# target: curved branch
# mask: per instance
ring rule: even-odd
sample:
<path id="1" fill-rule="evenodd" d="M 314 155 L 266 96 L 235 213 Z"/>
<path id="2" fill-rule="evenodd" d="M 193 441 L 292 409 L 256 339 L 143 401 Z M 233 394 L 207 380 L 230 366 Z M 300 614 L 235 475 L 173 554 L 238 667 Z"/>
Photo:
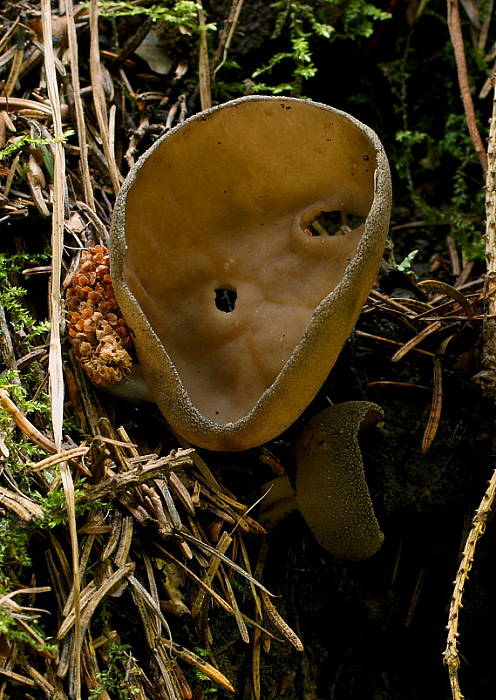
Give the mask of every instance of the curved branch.
<path id="1" fill-rule="evenodd" d="M 459 10 L 458 0 L 448 0 L 447 11 L 448 26 L 453 47 L 457 69 L 458 82 L 459 86 L 469 133 L 476 152 L 484 172 L 487 172 L 487 157 L 477 125 L 474 106 L 469 85 L 467 68 Z"/>

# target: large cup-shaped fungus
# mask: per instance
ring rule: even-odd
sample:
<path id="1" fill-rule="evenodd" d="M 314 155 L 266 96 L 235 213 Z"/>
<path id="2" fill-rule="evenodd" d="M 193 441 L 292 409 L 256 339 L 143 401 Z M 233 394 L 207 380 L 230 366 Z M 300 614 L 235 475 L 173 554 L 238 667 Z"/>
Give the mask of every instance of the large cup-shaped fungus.
<path id="1" fill-rule="evenodd" d="M 174 430 L 196 445 L 216 450 L 243 450 L 266 442 L 287 428 L 309 404 L 327 376 L 351 330 L 373 282 L 384 247 L 390 211 L 390 176 L 386 156 L 375 133 L 352 117 L 327 106 L 297 99 L 248 96 L 197 114 L 159 139 L 131 169 L 116 203 L 111 233 L 111 275 L 119 305 L 135 336 L 136 349 L 145 380 L 154 399 Z M 309 235 L 309 229 L 322 212 L 336 212 L 361 218 L 362 224 L 337 235 Z"/>

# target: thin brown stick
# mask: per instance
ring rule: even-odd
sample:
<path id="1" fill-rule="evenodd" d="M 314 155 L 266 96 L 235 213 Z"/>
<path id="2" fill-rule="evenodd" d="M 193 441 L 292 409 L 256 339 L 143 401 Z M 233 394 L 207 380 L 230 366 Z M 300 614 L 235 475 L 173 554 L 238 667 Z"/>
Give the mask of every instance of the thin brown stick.
<path id="1" fill-rule="evenodd" d="M 27 498 L 0 486 L 0 505 L 4 506 L 17 515 L 22 520 L 28 522 L 34 518 L 43 519 L 44 515 L 43 509 L 37 504 Z M 0 605 L 2 604 L 2 600 L 0 600 Z"/>
<path id="2" fill-rule="evenodd" d="M 2 54 L 10 39 L 13 34 L 16 30 L 17 26 L 21 20 L 19 15 L 15 20 L 11 26 L 0 40 L 0 54 Z"/>
<path id="3" fill-rule="evenodd" d="M 3 88 L 3 91 L 7 97 L 11 95 L 14 89 L 19 76 L 20 71 L 24 55 L 25 31 L 22 26 L 18 31 L 18 35 L 13 59 L 8 77 Z"/>
<path id="4" fill-rule="evenodd" d="M 16 683 L 17 683 L 31 687 L 36 687 L 36 683 L 31 679 L 14 672 L 10 671 L 0 668 L 0 673 Z"/>
<path id="5" fill-rule="evenodd" d="M 174 454 L 156 460 L 152 460 L 146 466 L 140 465 L 126 471 L 117 474 L 108 468 L 109 477 L 101 481 L 97 484 L 89 486 L 79 494 L 78 502 L 90 502 L 98 499 L 117 496 L 132 487 L 144 482 L 161 476 L 169 470 L 169 469 L 191 464 L 191 450 L 177 450 Z"/>
<path id="6" fill-rule="evenodd" d="M 303 652 L 304 650 L 303 644 L 297 635 L 284 620 L 278 612 L 265 591 L 261 590 L 260 593 L 263 608 L 267 616 L 274 625 L 298 652 Z"/>
<path id="7" fill-rule="evenodd" d="M 358 337 L 375 341 L 383 344 L 390 345 L 398 347 L 402 347 L 404 344 L 398 341 L 368 333 L 364 331 L 355 330 L 354 334 Z M 425 356 L 434 357 L 434 353 L 424 350 L 417 348 L 413 348 L 411 351 Z"/>
<path id="8" fill-rule="evenodd" d="M 162 547 L 156 545 L 161 554 L 172 561 L 188 576 L 201 588 L 216 601 L 223 610 L 233 615 L 235 614 L 234 608 L 218 594 L 214 589 L 209 586 L 198 576 L 181 561 L 172 555 L 169 551 Z M 261 630 L 268 637 L 277 641 L 282 642 L 283 640 L 274 635 L 260 624 L 243 613 L 242 614 L 243 619 L 252 626 Z"/>
<path id="9" fill-rule="evenodd" d="M 108 121 L 105 97 L 102 82 L 99 47 L 98 16 L 98 11 L 97 0 L 90 0 L 90 70 L 92 86 L 92 92 L 95 110 L 101 139 L 105 156 L 109 170 L 109 174 L 115 194 L 117 195 L 120 189 L 121 177 L 116 164 L 114 156 L 111 150 L 108 132 Z"/>
<path id="10" fill-rule="evenodd" d="M 425 455 L 429 450 L 436 435 L 439 427 L 443 401 L 443 386 L 442 363 L 442 359 L 446 351 L 447 347 L 453 336 L 451 335 L 443 340 L 440 345 L 438 353 L 434 361 L 433 383 L 434 385 L 431 405 L 428 422 L 423 435 L 421 451 Z"/>
<path id="11" fill-rule="evenodd" d="M 197 6 L 198 8 L 198 17 L 200 32 L 199 59 L 199 82 L 201 109 L 204 110 L 212 106 L 209 63 L 207 34 L 206 25 L 206 15 L 201 0 L 198 0 Z"/>
<path id="12" fill-rule="evenodd" d="M 217 669 L 194 653 L 172 642 L 162 638 L 161 641 L 166 647 L 169 650 L 181 660 L 193 666 L 206 675 L 223 689 L 231 693 L 236 693 L 235 689 L 227 678 Z"/>
<path id="13" fill-rule="evenodd" d="M 428 279 L 419 282 L 417 286 L 423 291 L 425 290 L 449 297 L 458 302 L 465 312 L 468 318 L 473 317 L 473 310 L 471 305 L 467 298 L 457 289 L 453 286 L 439 280 L 435 280 Z M 438 310 L 442 307 L 437 307 L 436 310 Z"/>
<path id="14" fill-rule="evenodd" d="M 408 316 L 415 316 L 415 312 L 403 304 L 382 293 L 377 290 L 373 289 L 370 293 L 370 297 L 377 299 L 389 306 Z"/>
<path id="15" fill-rule="evenodd" d="M 447 236 L 446 241 L 450 258 L 451 266 L 452 270 L 451 271 L 453 277 L 458 278 L 461 272 L 460 261 L 456 244 L 455 239 L 451 236 Z"/>
<path id="16" fill-rule="evenodd" d="M 212 70 L 212 76 L 214 79 L 216 74 L 225 63 L 230 46 L 235 32 L 239 17 L 243 4 L 243 0 L 232 0 L 230 9 L 219 36 L 219 42 L 214 55 L 212 62 L 214 66 Z"/>
<path id="17" fill-rule="evenodd" d="M 77 126 L 77 134 L 80 151 L 80 160 L 84 199 L 87 205 L 94 210 L 94 200 L 88 161 L 88 149 L 86 135 L 86 126 L 80 88 L 79 70 L 78 49 L 78 44 L 74 19 L 74 15 L 73 0 L 66 0 L 67 32 L 68 36 L 69 54 L 73 93 L 75 111 Z"/>
<path id="18" fill-rule="evenodd" d="M 229 578 L 223 568 L 221 566 L 219 570 L 226 595 L 226 597 L 233 608 L 237 626 L 242 640 L 249 645 L 250 639 L 247 627 L 244 621 Z"/>
<path id="19" fill-rule="evenodd" d="M 47 116 L 53 117 L 53 111 L 50 105 L 25 98 L 0 96 L 0 110 L 11 111 L 28 110 L 32 110 L 40 113 L 42 117 Z M 67 114 L 67 106 L 63 105 L 60 110 L 63 117 Z"/>
<path id="20" fill-rule="evenodd" d="M 477 46 L 480 52 L 484 52 L 486 46 L 490 24 L 493 16 L 494 0 L 490 0 L 485 6 L 484 19 L 481 29 L 479 37 Z"/>
<path id="21" fill-rule="evenodd" d="M 147 17 L 144 21 L 125 43 L 114 60 L 115 64 L 122 64 L 141 44 L 152 27 L 154 22 L 153 17 Z"/>
<path id="22" fill-rule="evenodd" d="M 47 79 L 48 94 L 53 113 L 54 135 L 60 139 L 52 145 L 54 160 L 54 198 L 52 218 L 52 275 L 50 293 L 50 316 L 51 324 L 49 364 L 50 389 L 54 438 L 57 451 L 61 451 L 64 394 L 64 390 L 60 335 L 62 315 L 60 288 L 64 225 L 65 176 L 65 160 L 62 142 L 62 120 L 60 110 L 60 101 L 56 75 L 52 38 L 52 16 L 50 0 L 41 0 L 45 68 Z M 75 622 L 74 658 L 75 700 L 81 699 L 81 651 L 80 598 L 79 556 L 73 483 L 69 465 L 65 461 L 61 466 L 61 475 L 67 510 L 72 555 Z"/>
<path id="23" fill-rule="evenodd" d="M 65 460 L 73 460 L 74 456 L 72 450 L 69 457 L 66 453 L 58 452 L 54 442 L 53 442 L 45 436 L 27 419 L 10 398 L 6 390 L 0 390 L 0 404 L 12 417 L 16 425 L 32 442 L 51 454 L 54 455 L 53 461 L 47 466 L 51 466 Z M 91 476 L 91 472 L 79 462 L 72 462 L 85 476 Z"/>
<path id="24" fill-rule="evenodd" d="M 406 354 L 420 343 L 427 337 L 438 330 L 442 324 L 440 321 L 436 321 L 427 326 L 419 333 L 404 344 L 391 358 L 391 362 L 396 362 L 403 358 Z"/>
<path id="25" fill-rule="evenodd" d="M 33 465 L 28 468 L 30 472 L 35 472 L 42 471 L 51 467 L 64 461 L 69 461 L 78 457 L 86 455 L 86 454 L 90 448 L 87 446 L 79 446 L 63 452 L 53 454 L 53 455 L 42 460 Z M 86 476 L 92 476 L 91 472 L 85 468 L 84 472 Z"/>
<path id="26" fill-rule="evenodd" d="M 54 134 L 60 141 L 52 144 L 54 159 L 54 200 L 52 218 L 52 276 L 50 292 L 50 316 L 51 326 L 49 364 L 50 386 L 52 405 L 52 417 L 55 445 L 59 450 L 62 437 L 63 404 L 64 396 L 60 339 L 61 313 L 61 305 L 60 284 L 63 243 L 64 219 L 65 163 L 63 146 L 61 141 L 63 136 L 59 94 L 56 75 L 52 43 L 51 6 L 50 0 L 41 0 L 44 43 L 45 66 L 49 99 L 53 114 Z"/>
<path id="27" fill-rule="evenodd" d="M 42 674 L 38 672 L 35 668 L 26 662 L 25 667 L 35 682 L 45 693 L 53 696 L 55 689 L 43 676 Z"/>
<path id="28" fill-rule="evenodd" d="M 484 172 L 487 172 L 487 158 L 477 125 L 475 111 L 470 89 L 460 17 L 458 0 L 448 0 L 447 7 L 447 13 L 448 25 L 456 62 L 458 81 L 466 119 L 468 130 L 476 152 Z"/>
<path id="29" fill-rule="evenodd" d="M 17 375 L 17 363 L 11 335 L 8 325 L 3 304 L 0 301 L 0 355 L 5 365 L 14 372 L 14 380 L 16 384 L 21 383 Z"/>
<path id="30" fill-rule="evenodd" d="M 220 565 L 220 558 L 217 556 L 212 556 L 208 569 L 204 576 L 204 581 L 207 587 L 210 587 Z M 206 589 L 201 589 L 198 593 L 196 598 L 193 603 L 191 608 L 193 619 L 197 618 L 205 600 L 206 596 Z M 217 546 L 216 550 L 222 554 L 224 554 L 232 542 L 232 539 L 225 530 L 222 534 Z"/>
<path id="31" fill-rule="evenodd" d="M 85 602 L 81 624 L 84 628 L 88 625 L 91 618 L 97 607 L 100 602 L 114 586 L 127 577 L 134 571 L 135 564 L 130 562 L 117 570 L 98 587 L 90 590 L 89 595 L 85 598 Z M 57 633 L 57 638 L 62 639 L 75 623 L 75 610 L 71 610 L 60 627 Z"/>

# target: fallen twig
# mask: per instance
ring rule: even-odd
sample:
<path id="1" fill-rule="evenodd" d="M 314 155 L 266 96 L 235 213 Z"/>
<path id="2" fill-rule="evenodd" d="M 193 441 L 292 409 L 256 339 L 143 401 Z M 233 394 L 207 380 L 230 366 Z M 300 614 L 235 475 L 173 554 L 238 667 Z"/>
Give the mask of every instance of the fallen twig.
<path id="1" fill-rule="evenodd" d="M 477 125 L 475 112 L 469 84 L 466 60 L 460 17 L 458 0 L 448 0 L 447 11 L 448 24 L 454 52 L 457 69 L 458 81 L 468 129 L 475 150 L 484 172 L 488 170 L 488 165 L 486 153 Z"/>

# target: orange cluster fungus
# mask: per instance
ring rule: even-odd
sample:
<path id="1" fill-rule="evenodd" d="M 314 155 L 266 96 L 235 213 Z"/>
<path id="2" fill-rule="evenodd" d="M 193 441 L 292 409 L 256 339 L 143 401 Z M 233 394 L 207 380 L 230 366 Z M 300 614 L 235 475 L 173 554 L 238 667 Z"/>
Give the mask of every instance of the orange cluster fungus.
<path id="1" fill-rule="evenodd" d="M 129 351 L 134 346 L 129 329 L 121 314 L 114 292 L 109 270 L 109 253 L 106 247 L 99 245 L 82 252 L 80 264 L 66 293 L 67 317 L 67 332 L 77 360 L 93 382 L 98 385 L 103 386 L 119 382 L 128 377 L 131 372 L 132 360 Z"/>

